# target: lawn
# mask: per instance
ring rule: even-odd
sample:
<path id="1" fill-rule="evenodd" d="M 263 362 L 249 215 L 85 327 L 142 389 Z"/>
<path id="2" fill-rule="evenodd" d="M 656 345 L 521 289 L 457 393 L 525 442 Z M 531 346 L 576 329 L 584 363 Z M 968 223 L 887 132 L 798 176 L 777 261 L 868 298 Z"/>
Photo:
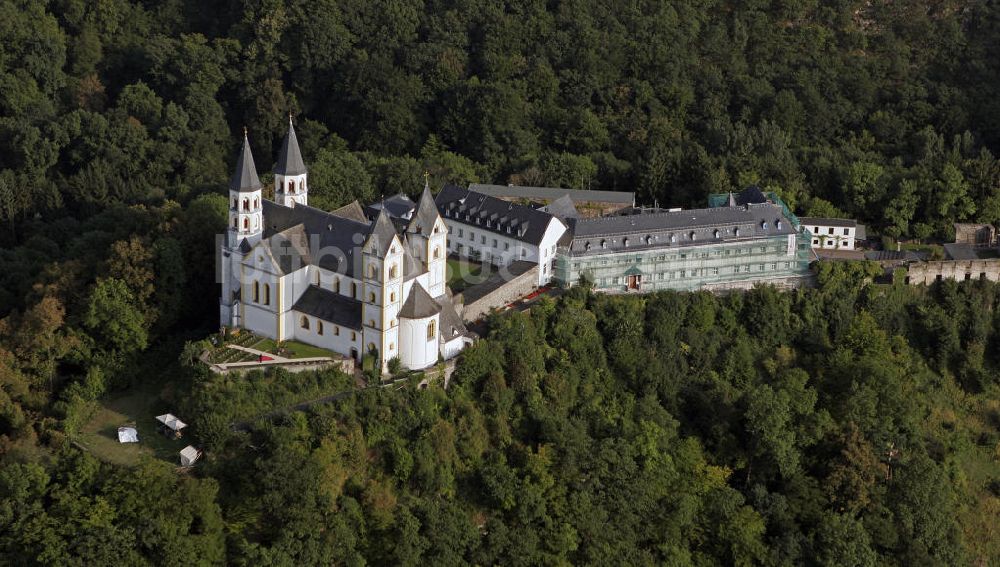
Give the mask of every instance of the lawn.
<path id="1" fill-rule="evenodd" d="M 280 355 L 289 358 L 307 358 L 324 357 L 337 358 L 336 354 L 328 350 L 295 341 L 282 341 L 281 346 L 285 351 Z M 265 338 L 254 344 L 250 345 L 252 348 L 271 353 L 276 354 L 278 348 L 275 342 L 271 339 Z"/>
<path id="2" fill-rule="evenodd" d="M 484 272 L 482 264 L 465 259 L 452 257 L 447 260 L 447 284 L 455 294 L 469 287 L 484 282 L 489 276 L 489 270 Z"/>
<path id="3" fill-rule="evenodd" d="M 159 385 L 139 385 L 126 392 L 108 398 L 99 402 L 98 410 L 89 422 L 83 426 L 76 440 L 99 458 L 110 463 L 128 466 L 138 464 L 143 457 L 151 456 L 179 466 L 179 451 L 189 444 L 187 439 L 171 440 L 158 433 L 155 416 L 176 411 L 160 399 Z M 124 425 L 135 426 L 138 432 L 139 443 L 120 444 L 117 438 L 117 428 Z M 185 416 L 177 416 L 186 421 Z"/>

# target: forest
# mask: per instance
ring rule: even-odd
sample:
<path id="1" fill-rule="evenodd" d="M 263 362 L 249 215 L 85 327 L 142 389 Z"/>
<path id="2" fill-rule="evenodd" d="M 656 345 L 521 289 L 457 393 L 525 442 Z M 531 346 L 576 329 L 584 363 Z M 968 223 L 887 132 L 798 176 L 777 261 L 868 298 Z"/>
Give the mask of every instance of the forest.
<path id="1" fill-rule="evenodd" d="M 217 328 L 216 237 L 227 225 L 225 189 L 245 125 L 265 184 L 291 113 L 310 172 L 310 204 L 324 208 L 420 190 L 426 169 L 432 184 L 482 182 L 636 191 L 642 203 L 700 207 L 708 194 L 756 184 L 778 193 L 799 215 L 848 215 L 891 239 L 948 240 L 954 221 L 1000 222 L 1000 4 L 975 0 L 532 1 L 190 0 L 0 0 L 0 564 L 109 565 L 235 564 L 240 565 L 384 564 L 977 565 L 1000 563 L 1000 313 L 1000 287 L 987 282 L 943 283 L 930 288 L 875 284 L 870 264 L 816 265 L 818 288 L 786 293 L 763 287 L 744 294 L 662 293 L 640 298 L 598 297 L 581 288 L 523 314 L 492 318 L 488 336 L 463 356 L 449 389 L 367 390 L 327 405 L 255 421 L 246 432 L 227 427 L 242 405 L 343 377 L 268 375 L 252 393 L 216 381 L 191 361 L 193 347 Z M 131 468 L 99 460 L 76 443 L 81 429 L 107 396 L 140 387 L 167 375 L 166 393 L 200 418 L 193 426 L 207 457 L 190 475 L 153 459 Z"/>

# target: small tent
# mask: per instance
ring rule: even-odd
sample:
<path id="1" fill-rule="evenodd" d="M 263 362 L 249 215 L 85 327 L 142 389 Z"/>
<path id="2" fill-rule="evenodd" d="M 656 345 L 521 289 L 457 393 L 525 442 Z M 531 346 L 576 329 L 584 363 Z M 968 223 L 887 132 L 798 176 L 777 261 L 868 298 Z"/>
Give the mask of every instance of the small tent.
<path id="1" fill-rule="evenodd" d="M 181 436 L 181 430 L 187 426 L 187 424 L 183 422 L 173 415 L 168 413 L 163 415 L 157 416 L 156 419 L 161 424 L 160 429 L 176 438 Z"/>
<path id="2" fill-rule="evenodd" d="M 200 457 L 202 453 L 193 446 L 189 445 L 180 451 L 180 456 L 181 466 L 192 466 Z"/>
<path id="3" fill-rule="evenodd" d="M 118 439 L 120 443 L 138 443 L 138 438 L 137 431 L 134 427 L 124 426 L 118 428 Z"/>

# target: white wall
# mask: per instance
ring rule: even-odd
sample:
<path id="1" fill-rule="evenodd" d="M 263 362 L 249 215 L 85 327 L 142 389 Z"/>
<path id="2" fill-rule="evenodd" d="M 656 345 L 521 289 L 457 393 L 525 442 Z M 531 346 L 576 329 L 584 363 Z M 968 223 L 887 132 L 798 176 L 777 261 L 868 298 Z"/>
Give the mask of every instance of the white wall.
<path id="1" fill-rule="evenodd" d="M 435 364 L 438 358 L 440 335 L 440 323 L 438 314 L 424 319 L 401 319 L 399 330 L 400 343 L 402 356 L 399 357 L 404 366 L 409 369 L 421 369 Z M 436 333 L 432 339 L 427 339 L 427 326 L 432 321 L 434 322 Z"/>
<path id="2" fill-rule="evenodd" d="M 345 356 L 350 356 L 352 348 L 356 349 L 359 357 L 364 353 L 362 346 L 362 333 L 356 330 L 338 326 L 329 322 L 323 322 L 323 334 L 319 335 L 319 326 L 320 320 L 312 316 L 305 315 L 297 311 L 293 311 L 289 314 L 293 324 L 291 328 L 294 330 L 294 339 L 301 342 L 327 349 Z M 309 329 L 302 328 L 301 323 L 302 316 L 309 320 Z M 351 341 L 352 331 L 355 335 L 355 340 Z"/>
<path id="3" fill-rule="evenodd" d="M 499 233 L 478 225 L 470 225 L 455 219 L 447 219 L 448 229 L 448 251 L 467 257 L 471 257 L 471 250 L 477 250 L 482 253 L 481 260 L 498 265 L 504 265 L 517 260 L 524 260 L 540 264 L 538 285 L 543 285 L 552 279 L 552 262 L 556 255 L 556 244 L 568 228 L 556 218 L 552 217 L 538 246 L 522 242 L 511 236 Z M 460 252 L 459 245 L 464 247 Z"/>
<path id="4" fill-rule="evenodd" d="M 804 227 L 812 234 L 810 244 L 812 248 L 823 249 L 855 250 L 856 227 L 836 227 L 827 225 L 803 224 Z"/>

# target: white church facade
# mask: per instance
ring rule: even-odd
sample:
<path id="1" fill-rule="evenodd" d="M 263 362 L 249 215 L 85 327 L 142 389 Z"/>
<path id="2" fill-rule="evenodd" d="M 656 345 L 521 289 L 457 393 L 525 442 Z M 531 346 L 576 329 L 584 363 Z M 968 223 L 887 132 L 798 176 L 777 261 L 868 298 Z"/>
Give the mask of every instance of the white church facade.
<path id="1" fill-rule="evenodd" d="M 446 287 L 447 228 L 426 185 L 410 219 L 395 223 L 384 209 L 371 221 L 357 202 L 330 213 L 308 206 L 308 175 L 291 121 L 274 172 L 275 200 L 265 200 L 246 136 L 229 189 L 229 226 L 221 252 L 221 274 L 220 325 L 241 328 L 279 341 L 294 340 L 325 348 L 360 361 L 363 355 L 373 353 L 384 370 L 392 358 L 398 358 L 405 368 L 420 369 L 434 365 L 440 358 L 451 359 L 474 340 L 452 303 Z"/>

